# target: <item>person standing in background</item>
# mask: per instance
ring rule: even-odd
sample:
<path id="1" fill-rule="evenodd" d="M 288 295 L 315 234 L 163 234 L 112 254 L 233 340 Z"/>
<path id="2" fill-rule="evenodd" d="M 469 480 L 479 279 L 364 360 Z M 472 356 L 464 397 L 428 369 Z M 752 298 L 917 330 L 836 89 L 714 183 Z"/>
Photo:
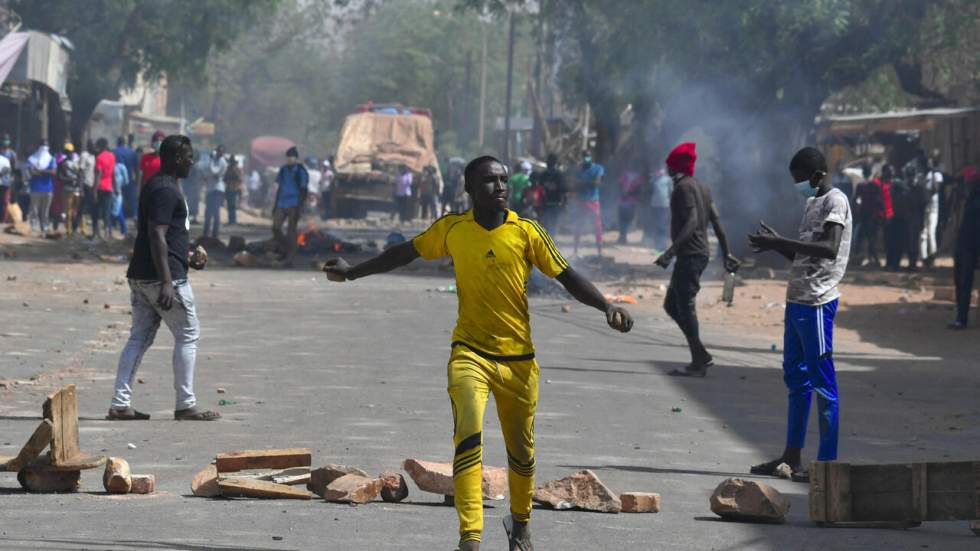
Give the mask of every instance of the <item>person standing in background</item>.
<path id="1" fill-rule="evenodd" d="M 430 165 L 425 167 L 420 177 L 419 189 L 420 207 L 420 212 L 422 219 L 426 220 L 439 218 L 437 200 L 439 184 L 437 172 L 435 167 Z"/>
<path id="2" fill-rule="evenodd" d="M 976 268 L 980 254 L 980 172 L 973 166 L 964 169 L 963 176 L 967 194 L 955 245 L 954 260 L 954 274 L 956 305 L 956 319 L 948 327 L 953 330 L 963 330 L 967 328 Z"/>
<path id="3" fill-rule="evenodd" d="M 636 161 L 632 159 L 619 179 L 620 194 L 618 210 L 619 226 L 619 235 L 617 243 L 623 245 L 628 243 L 628 231 L 636 215 L 636 211 L 642 191 L 643 179 L 640 173 L 635 169 Z"/>
<path id="4" fill-rule="evenodd" d="M 605 174 L 605 168 L 600 164 L 593 162 L 591 151 L 584 151 L 582 163 L 575 179 L 576 207 L 574 215 L 574 247 L 573 252 L 574 256 L 578 256 L 579 243 L 583 225 L 591 221 L 594 229 L 598 256 L 602 256 L 603 232 L 600 199 L 600 187 Z"/>
<path id="5" fill-rule="evenodd" d="M 125 138 L 121 136 L 117 138 L 117 145 L 112 151 L 116 158 L 117 164 L 122 164 L 127 172 L 127 181 L 122 190 L 124 217 L 132 218 L 136 216 L 138 196 L 137 173 L 139 164 L 136 152 L 126 144 Z"/>
<path id="6" fill-rule="evenodd" d="M 98 215 L 93 223 L 93 236 L 100 236 L 104 239 L 108 239 L 111 235 L 115 164 L 115 157 L 108 147 L 108 141 L 104 138 L 99 138 L 96 143 L 98 153 L 95 158 L 95 170 L 96 202 Z M 104 225 L 104 234 L 100 234 L 98 228 L 99 221 Z"/>
<path id="7" fill-rule="evenodd" d="M 66 234 L 71 237 L 77 236 L 81 217 L 80 211 L 82 192 L 82 183 L 77 154 L 75 153 L 73 144 L 67 142 L 64 147 L 64 159 L 58 164 L 57 173 L 58 180 L 62 182 L 63 203 L 65 216 Z"/>
<path id="8" fill-rule="evenodd" d="M 542 211 L 540 215 L 542 225 L 550 235 L 557 235 L 559 218 L 565 206 L 567 191 L 563 174 L 558 165 L 558 156 L 553 153 L 549 153 L 546 159 L 546 169 L 537 177 L 543 189 Z"/>
<path id="9" fill-rule="evenodd" d="M 95 230 L 97 226 L 98 210 L 96 197 L 95 176 L 95 147 L 92 141 L 88 140 L 85 147 L 79 157 L 79 172 L 82 184 L 82 193 L 79 217 L 80 222 L 84 223 L 84 215 L 88 214 L 92 228 L 89 239 L 95 239 Z"/>
<path id="10" fill-rule="evenodd" d="M 302 209 L 306 202 L 308 190 L 308 174 L 306 169 L 299 161 L 299 155 L 296 147 L 290 147 L 286 153 L 287 162 L 279 170 L 277 177 L 277 187 L 272 225 L 273 236 L 278 245 L 280 253 L 280 260 L 286 267 L 291 264 L 297 248 L 297 228 Z M 288 230 L 283 234 L 282 227 L 285 222 Z"/>
<path id="11" fill-rule="evenodd" d="M 228 163 L 228 167 L 224 177 L 224 181 L 226 189 L 226 194 L 228 213 L 228 225 L 237 225 L 237 211 L 241 197 L 243 182 L 243 174 L 236 157 L 230 156 Z"/>
<path id="12" fill-rule="evenodd" d="M 655 173 L 652 183 L 651 197 L 650 201 L 653 232 L 653 246 L 655 251 L 663 251 L 667 249 L 670 230 L 670 198 L 673 191 L 673 181 L 663 168 Z"/>
<path id="13" fill-rule="evenodd" d="M 939 221 L 940 193 L 943 183 L 943 174 L 938 168 L 936 159 L 928 159 L 924 180 L 925 206 L 923 225 L 919 238 L 919 254 L 924 266 L 929 267 L 933 266 L 937 252 L 937 230 Z"/>
<path id="14" fill-rule="evenodd" d="M 526 161 L 521 161 L 514 164 L 514 172 L 510 179 L 509 183 L 511 192 L 510 199 L 510 208 L 520 215 L 523 213 L 526 203 L 525 196 L 525 192 L 530 185 L 530 179 L 531 165 Z"/>
<path id="15" fill-rule="evenodd" d="M 226 191 L 224 177 L 229 164 L 225 158 L 225 150 L 223 145 L 218 145 L 210 158 L 206 175 L 205 210 L 203 236 L 219 239 L 220 231 L 221 205 L 226 199 L 225 195 Z"/>
<path id="16" fill-rule="evenodd" d="M 305 165 L 307 169 L 308 179 L 308 184 L 307 203 L 303 205 L 303 215 L 308 209 L 311 213 L 315 213 L 318 209 L 318 203 L 320 199 L 320 187 L 322 176 L 321 172 L 318 168 L 318 160 L 313 156 L 308 156 L 305 160 Z"/>
<path id="17" fill-rule="evenodd" d="M 50 153 L 47 140 L 41 140 L 38 149 L 29 157 L 27 162 L 30 173 L 30 218 L 32 226 L 36 223 L 41 235 L 46 235 L 49 230 L 49 211 L 54 190 L 54 177 L 56 173 L 56 163 L 54 158 Z"/>
<path id="18" fill-rule="evenodd" d="M 320 189 L 321 196 L 320 199 L 320 214 L 321 220 L 328 220 L 331 214 L 332 184 L 335 174 L 332 168 L 331 160 L 328 159 L 323 161 L 323 166 Z"/>
<path id="19" fill-rule="evenodd" d="M 113 184 L 113 197 L 112 214 L 111 218 L 112 222 L 109 227 L 110 235 L 112 226 L 118 225 L 122 236 L 125 237 L 128 231 L 126 220 L 126 215 L 124 206 L 125 200 L 125 196 L 130 185 L 130 177 L 126 165 L 118 161 L 118 157 L 114 167 Z"/>
<path id="20" fill-rule="evenodd" d="M 13 176 L 13 169 L 11 161 L 6 155 L 0 154 L 0 223 L 5 223 L 7 215 L 7 206 L 9 203 L 9 193 Z"/>
<path id="21" fill-rule="evenodd" d="M 402 164 L 399 168 L 399 173 L 396 178 L 395 189 L 395 201 L 400 220 L 403 224 L 413 219 L 412 213 L 413 175 L 409 167 Z"/>

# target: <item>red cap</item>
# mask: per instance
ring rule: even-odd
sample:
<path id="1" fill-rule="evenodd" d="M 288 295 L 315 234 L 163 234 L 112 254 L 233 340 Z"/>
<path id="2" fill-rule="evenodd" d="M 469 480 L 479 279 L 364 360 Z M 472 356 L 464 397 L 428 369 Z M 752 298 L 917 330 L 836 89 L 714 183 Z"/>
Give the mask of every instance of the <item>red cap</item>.
<path id="1" fill-rule="evenodd" d="M 166 135 L 162 130 L 158 130 L 153 133 L 152 137 L 152 141 L 158 141 L 156 140 L 162 141 L 166 136 Z"/>
<path id="2" fill-rule="evenodd" d="M 666 164 L 673 172 L 693 176 L 695 169 L 695 163 L 697 159 L 696 148 L 696 143 L 692 142 L 686 142 L 677 146 L 671 151 L 666 160 Z"/>

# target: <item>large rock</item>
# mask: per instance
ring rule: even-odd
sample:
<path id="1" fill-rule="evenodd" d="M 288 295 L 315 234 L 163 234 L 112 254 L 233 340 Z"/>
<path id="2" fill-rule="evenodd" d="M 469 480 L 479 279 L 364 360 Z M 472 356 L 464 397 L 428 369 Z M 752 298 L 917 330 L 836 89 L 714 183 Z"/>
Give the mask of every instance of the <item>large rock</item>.
<path id="1" fill-rule="evenodd" d="M 401 474 L 389 471 L 380 473 L 379 478 L 382 482 L 381 497 L 385 502 L 400 502 L 408 497 L 409 491 L 407 483 Z"/>
<path id="2" fill-rule="evenodd" d="M 130 493 L 137 494 L 152 494 L 155 490 L 155 475 L 132 474 L 131 477 L 131 486 Z"/>
<path id="3" fill-rule="evenodd" d="M 607 513 L 619 513 L 622 509 L 622 504 L 619 498 L 609 488 L 604 485 L 592 471 L 586 469 L 559 480 L 549 482 L 537 488 L 533 496 L 534 501 L 561 510 L 574 508 Z"/>
<path id="4" fill-rule="evenodd" d="M 421 490 L 446 496 L 453 496 L 454 492 L 452 464 L 433 462 L 415 459 L 406 459 L 403 463 L 403 468 Z M 482 489 L 484 499 L 493 500 L 503 499 L 507 490 L 507 468 L 484 466 L 482 472 Z"/>
<path id="5" fill-rule="evenodd" d="M 327 486 L 337 479 L 350 474 L 357 475 L 365 478 L 369 478 L 368 473 L 355 467 L 345 465 L 334 464 L 330 464 L 310 471 L 310 481 L 306 487 L 321 497 L 325 497 L 325 491 Z"/>
<path id="6" fill-rule="evenodd" d="M 760 482 L 735 478 L 731 478 L 722 482 L 715 490 L 710 499 L 711 511 L 725 519 L 749 522 L 783 522 L 784 518 L 790 507 L 790 503 L 788 499 L 772 487 Z"/>
<path id="7" fill-rule="evenodd" d="M 347 474 L 336 479 L 326 486 L 323 497 L 329 502 L 354 503 L 367 503 L 377 498 L 382 488 L 382 481 L 354 474 Z"/>
<path id="8" fill-rule="evenodd" d="M 24 489 L 30 492 L 47 493 L 78 492 L 80 477 L 80 471 L 54 471 L 42 466 L 29 465 L 16 473 L 18 481 Z"/>

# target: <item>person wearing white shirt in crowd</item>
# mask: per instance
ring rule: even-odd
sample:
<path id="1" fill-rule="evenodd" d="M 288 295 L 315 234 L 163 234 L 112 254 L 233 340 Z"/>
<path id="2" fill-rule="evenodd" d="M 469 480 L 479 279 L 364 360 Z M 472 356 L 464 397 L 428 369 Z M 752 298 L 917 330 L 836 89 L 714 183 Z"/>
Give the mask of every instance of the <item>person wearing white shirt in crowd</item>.
<path id="1" fill-rule="evenodd" d="M 320 198 L 320 189 L 322 174 L 318 167 L 317 159 L 312 156 L 308 156 L 305 161 L 309 178 L 308 183 L 308 193 L 307 197 L 308 205 L 311 211 L 316 212 L 317 208 L 317 204 Z"/>
<path id="2" fill-rule="evenodd" d="M 927 170 L 925 178 L 925 188 L 927 199 L 923 229 L 920 235 L 920 257 L 926 266 L 932 266 L 937 252 L 937 240 L 936 236 L 939 218 L 939 201 L 940 189 L 943 183 L 943 176 L 934 159 L 929 159 L 927 166 Z"/>
<path id="3" fill-rule="evenodd" d="M 322 220 L 329 219 L 331 208 L 331 202 L 332 184 L 335 174 L 330 160 L 324 160 L 322 166 L 322 174 L 320 182 L 320 215 Z"/>

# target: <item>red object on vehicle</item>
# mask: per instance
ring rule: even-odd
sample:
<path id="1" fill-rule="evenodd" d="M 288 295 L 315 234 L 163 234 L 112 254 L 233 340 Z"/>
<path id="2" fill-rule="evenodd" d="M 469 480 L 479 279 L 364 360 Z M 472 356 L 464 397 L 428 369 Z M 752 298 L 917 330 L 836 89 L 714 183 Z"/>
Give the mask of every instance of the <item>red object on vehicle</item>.
<path id="1" fill-rule="evenodd" d="M 286 151 L 291 147 L 296 146 L 295 142 L 287 138 L 279 136 L 261 136 L 252 140 L 250 154 L 251 166 L 278 167 L 286 162 Z"/>

